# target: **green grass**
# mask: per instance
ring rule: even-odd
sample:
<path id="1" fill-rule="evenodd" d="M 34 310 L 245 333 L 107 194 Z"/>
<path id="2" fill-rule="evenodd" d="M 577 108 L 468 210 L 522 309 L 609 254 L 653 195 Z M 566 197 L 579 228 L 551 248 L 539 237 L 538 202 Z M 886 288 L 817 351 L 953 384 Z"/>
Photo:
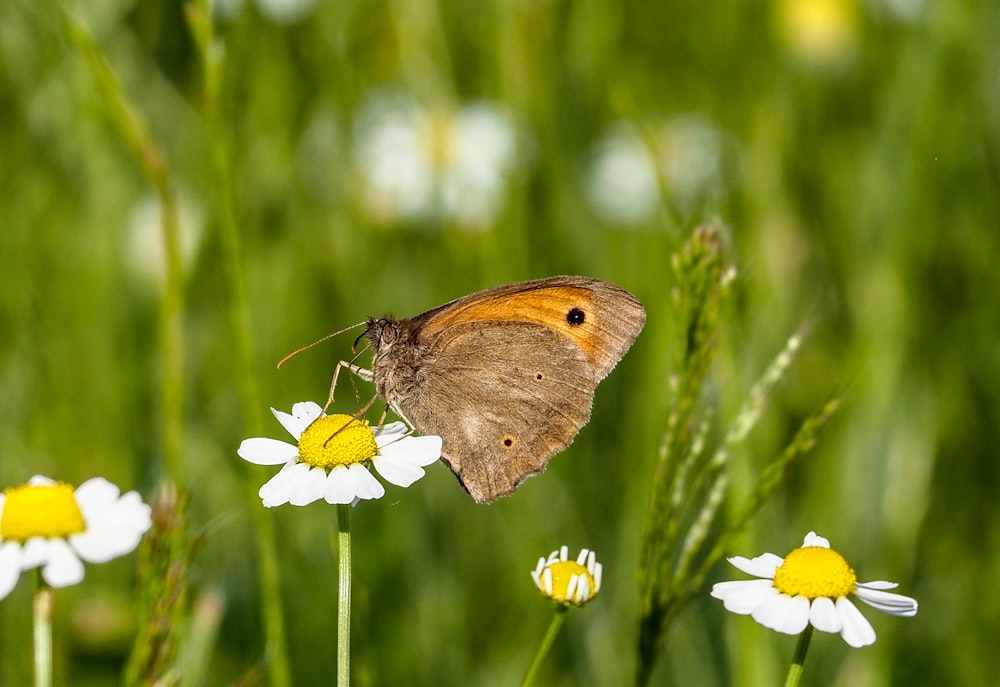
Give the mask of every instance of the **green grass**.
<path id="1" fill-rule="evenodd" d="M 372 314 L 413 315 L 466 293 L 509 281 L 565 273 L 607 278 L 634 292 L 648 309 L 648 325 L 629 354 L 597 391 L 593 420 L 547 470 L 492 507 L 475 505 L 441 464 L 420 483 L 353 510 L 353 684 L 510 685 L 521 680 L 552 614 L 527 575 L 538 557 L 561 545 L 593 548 L 604 565 L 604 587 L 594 603 L 570 612 L 536 684 L 630 685 L 635 673 L 640 609 L 640 538 L 671 403 L 668 381 L 685 337 L 670 261 L 701 223 L 721 225 L 737 275 L 719 315 L 718 351 L 699 394 L 714 447 L 788 337 L 804 325 L 809 333 L 750 437 L 732 451 L 721 523 L 738 520 L 764 469 L 832 395 L 848 393 L 807 460 L 798 461 L 726 555 L 785 554 L 812 528 L 830 539 L 864 579 L 893 579 L 922 605 L 910 621 L 867 612 L 879 635 L 875 646 L 856 651 L 822 632 L 814 636 L 803 684 L 972 684 L 1000 670 L 995 654 L 998 554 L 990 533 L 997 529 L 1000 292 L 995 285 L 1000 242 L 1000 9 L 993 2 L 922 2 L 914 19 L 899 19 L 887 2 L 845 3 L 848 41 L 823 64 L 801 56 L 779 30 L 783 3 L 511 2 L 331 2 L 286 25 L 268 20 L 253 2 L 193 34 L 180 2 L 80 3 L 78 36 L 55 3 L 0 2 L 0 487 L 18 485 L 37 472 L 75 484 L 99 474 L 150 499 L 169 475 L 183 485 L 185 535 L 195 541 L 176 628 L 186 684 L 229 685 L 271 675 L 264 660 L 267 614 L 282 609 L 292 685 L 329 684 L 335 669 L 336 565 L 328 544 L 336 510 L 323 505 L 262 511 L 254 491 L 273 471 L 245 465 L 234 452 L 245 436 L 283 436 L 266 408 L 325 398 L 335 362 L 350 355 L 351 334 L 274 367 L 292 349 Z M 438 209 L 411 219 L 376 214 L 369 205 L 354 142 L 360 115 L 373 92 L 406 92 L 446 125 L 462 106 L 481 99 L 504 106 L 520 135 L 517 159 L 503 184 L 501 209 L 477 232 Z M 711 581 L 739 577 L 722 562 L 666 630 L 651 684 L 758 685 L 781 681 L 796 642 L 726 612 L 707 595 Z M 722 140 L 718 172 L 693 193 L 662 172 L 655 208 L 629 227 L 607 220 L 588 201 L 585 181 L 595 147 L 619 120 L 628 120 L 646 144 L 663 145 L 669 125 L 694 116 Z M 88 568 L 83 584 L 55 592 L 56 685 L 118 684 L 136 632 L 136 554 Z M 144 249 L 128 248 L 137 209 L 177 198 L 181 246 L 189 222 L 200 237 L 169 286 L 143 269 L 139 255 L 165 269 L 155 214 Z M 0 685 L 30 683 L 30 575 L 0 605 Z M 281 584 L 274 608 L 263 603 L 261 540 L 272 541 Z M 345 384 L 336 407 L 351 413 L 357 404 Z"/>

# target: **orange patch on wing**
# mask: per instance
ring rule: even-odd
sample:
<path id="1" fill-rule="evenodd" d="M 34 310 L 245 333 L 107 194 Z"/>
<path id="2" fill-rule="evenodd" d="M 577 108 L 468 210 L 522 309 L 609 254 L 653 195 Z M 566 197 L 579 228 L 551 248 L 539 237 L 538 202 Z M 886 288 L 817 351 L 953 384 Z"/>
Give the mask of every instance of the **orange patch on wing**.
<path id="1" fill-rule="evenodd" d="M 594 293 L 589 289 L 580 287 L 558 286 L 524 290 L 507 293 L 482 295 L 472 300 L 457 302 L 433 315 L 426 324 L 425 333 L 432 334 L 452 325 L 488 320 L 516 321 L 537 323 L 557 331 L 571 340 L 595 363 L 600 359 L 597 314 L 593 304 Z M 584 323 L 576 325 L 570 324 L 567 317 L 572 309 L 580 309 L 584 314 Z"/>

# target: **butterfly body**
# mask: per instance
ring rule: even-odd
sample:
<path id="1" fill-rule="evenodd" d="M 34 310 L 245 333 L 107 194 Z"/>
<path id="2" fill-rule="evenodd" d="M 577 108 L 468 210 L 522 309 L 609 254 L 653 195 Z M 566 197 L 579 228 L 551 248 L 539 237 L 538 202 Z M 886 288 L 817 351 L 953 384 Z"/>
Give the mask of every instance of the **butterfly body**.
<path id="1" fill-rule="evenodd" d="M 442 436 L 442 457 L 476 501 L 487 502 L 511 493 L 522 480 L 543 470 L 551 456 L 568 446 L 582 426 L 589 420 L 594 390 L 629 348 L 645 323 L 644 309 L 630 293 L 610 283 L 585 277 L 555 277 L 501 286 L 464 297 L 412 318 L 370 318 L 365 336 L 375 352 L 371 372 L 378 392 L 397 413 L 422 433 Z"/>

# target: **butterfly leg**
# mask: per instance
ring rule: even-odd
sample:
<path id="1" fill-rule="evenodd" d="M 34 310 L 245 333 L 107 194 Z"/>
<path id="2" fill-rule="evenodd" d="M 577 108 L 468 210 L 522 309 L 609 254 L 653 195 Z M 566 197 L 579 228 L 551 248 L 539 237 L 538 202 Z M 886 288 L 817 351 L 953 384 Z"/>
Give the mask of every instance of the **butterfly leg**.
<path id="1" fill-rule="evenodd" d="M 346 369 L 364 381 L 373 382 L 373 376 L 372 371 L 352 363 L 345 361 L 340 361 L 337 365 L 331 383 L 328 399 L 323 408 L 324 414 L 334 400 L 334 394 L 336 386 L 341 369 Z"/>
<path id="2" fill-rule="evenodd" d="M 346 369 L 361 379 L 368 382 L 374 382 L 374 377 L 372 371 L 353 363 L 345 361 L 339 361 L 335 370 L 331 383 L 328 399 L 323 408 L 324 414 L 334 400 L 334 394 L 339 375 L 342 369 Z M 415 425 L 397 409 L 393 408 L 394 411 L 408 427 L 411 433 L 415 430 Z M 357 415 L 359 417 L 363 415 L 374 403 L 379 397 L 377 393 L 373 398 L 360 409 Z M 388 409 L 388 405 L 383 411 L 378 425 L 384 424 Z"/>

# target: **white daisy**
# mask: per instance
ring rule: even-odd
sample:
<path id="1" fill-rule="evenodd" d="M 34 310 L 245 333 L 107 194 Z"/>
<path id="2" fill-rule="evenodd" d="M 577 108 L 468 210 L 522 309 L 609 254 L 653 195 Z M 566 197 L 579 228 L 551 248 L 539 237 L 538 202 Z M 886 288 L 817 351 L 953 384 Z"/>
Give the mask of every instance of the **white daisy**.
<path id="1" fill-rule="evenodd" d="M 559 550 L 553 551 L 547 558 L 541 557 L 531 575 L 538 589 L 546 596 L 560 604 L 582 606 L 591 600 L 600 591 L 602 575 L 602 565 L 597 561 L 594 552 L 583 548 L 575 561 L 568 559 L 568 547 L 562 546 Z"/>
<path id="2" fill-rule="evenodd" d="M 586 179 L 587 195 L 595 210 L 604 220 L 618 224 L 637 224 L 650 219 L 658 208 L 660 190 L 655 158 L 636 127 L 625 123 L 619 123 L 612 132 L 596 146 Z"/>
<path id="3" fill-rule="evenodd" d="M 41 567 L 43 580 L 52 587 L 64 587 L 80 582 L 84 575 L 83 561 L 94 563 L 104 562 L 133 550 L 151 525 L 150 508 L 134 490 L 122 496 L 118 488 L 100 476 L 84 482 L 74 491 L 70 485 L 56 482 L 43 476 L 34 476 L 27 484 L 7 490 L 0 495 L 0 600 L 14 588 L 21 571 Z"/>
<path id="4" fill-rule="evenodd" d="M 876 640 L 875 630 L 847 596 L 853 594 L 866 603 L 884 612 L 910 618 L 917 613 L 918 603 L 912 598 L 886 591 L 895 588 L 898 584 L 882 581 L 858 583 L 854 572 L 840 554 L 830 548 L 829 541 L 811 532 L 805 538 L 802 546 L 783 558 L 769 552 L 752 559 L 737 557 L 727 559 L 738 569 L 762 579 L 724 582 L 714 584 L 711 595 L 722 600 L 726 609 L 737 614 L 748 615 L 764 626 L 786 634 L 799 634 L 810 624 L 817 630 L 840 634 L 849 645 L 856 648 L 872 644 Z"/>
<path id="5" fill-rule="evenodd" d="M 408 437 L 406 424 L 399 422 L 375 428 L 349 415 L 325 415 L 321 407 L 312 401 L 293 404 L 291 414 L 271 409 L 277 420 L 297 441 L 297 445 L 270 438 L 251 438 L 243 441 L 237 452 L 241 458 L 257 465 L 283 465 L 282 469 L 260 488 L 259 493 L 265 508 L 289 503 L 300 507 L 321 499 L 332 504 L 353 504 L 360 500 L 381 498 L 386 490 L 364 465 L 370 461 L 385 480 L 397 486 L 408 487 L 425 474 L 424 468 L 440 458 L 442 440 L 436 436 Z"/>
<path id="6" fill-rule="evenodd" d="M 365 186 L 364 200 L 370 212 L 383 221 L 445 219 L 466 230 L 487 230 L 504 208 L 509 182 L 525 159 L 526 136 L 517 126 L 513 116 L 498 105 L 486 102 L 475 102 L 456 107 L 425 107 L 406 93 L 381 93 L 369 98 L 357 119 L 355 153 Z"/>

